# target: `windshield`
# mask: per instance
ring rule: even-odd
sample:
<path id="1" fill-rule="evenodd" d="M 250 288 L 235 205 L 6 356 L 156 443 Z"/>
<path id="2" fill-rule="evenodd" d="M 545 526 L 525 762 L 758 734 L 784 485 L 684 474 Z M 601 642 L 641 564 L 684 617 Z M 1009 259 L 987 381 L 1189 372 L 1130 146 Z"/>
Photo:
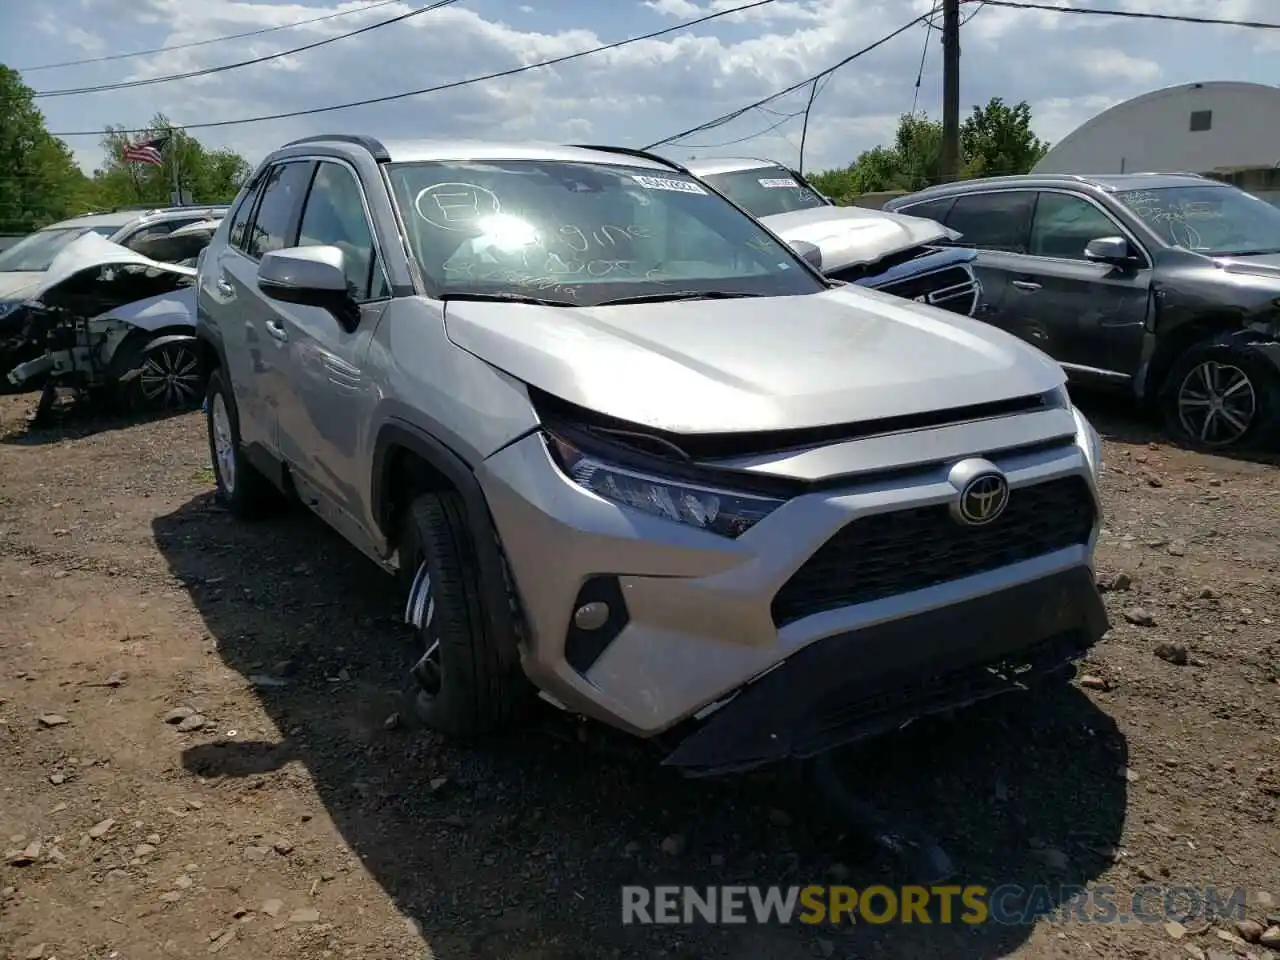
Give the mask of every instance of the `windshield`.
<path id="1" fill-rule="evenodd" d="M 1116 193 L 1117 199 L 1131 210 L 1169 244 L 1213 256 L 1242 255 L 1280 252 L 1280 209 L 1234 187 L 1205 185 L 1125 191 Z"/>
<path id="2" fill-rule="evenodd" d="M 750 219 L 690 177 L 675 172 L 610 164 L 526 160 L 482 162 L 430 162 L 390 165 L 389 176 L 417 261 L 442 296 L 474 294 L 532 297 L 584 307 L 626 297 L 694 294 L 698 293 L 778 296 L 816 293 L 825 287 L 789 250 Z"/>
<path id="3" fill-rule="evenodd" d="M 48 270 L 54 258 L 73 241 L 91 230 L 105 237 L 110 237 L 119 227 L 113 226 L 73 227 L 41 230 L 29 235 L 7 250 L 0 254 L 0 272 L 43 272 Z"/>
<path id="4" fill-rule="evenodd" d="M 823 199 L 805 183 L 798 180 L 792 172 L 781 166 L 773 165 L 702 177 L 756 218 L 827 205 Z"/>

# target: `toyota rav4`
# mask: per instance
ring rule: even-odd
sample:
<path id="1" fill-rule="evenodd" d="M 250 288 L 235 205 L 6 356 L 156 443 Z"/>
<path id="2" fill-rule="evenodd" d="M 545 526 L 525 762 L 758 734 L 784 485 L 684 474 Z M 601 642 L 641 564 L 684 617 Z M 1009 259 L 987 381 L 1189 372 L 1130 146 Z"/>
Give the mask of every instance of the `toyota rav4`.
<path id="1" fill-rule="evenodd" d="M 773 233 L 691 175 L 652 154 L 618 148 L 375 140 L 334 134 L 291 142 L 263 161 L 219 229 L 198 268 L 198 332 L 208 369 L 207 422 L 218 495 L 238 517 L 257 515 L 283 494 L 299 499 L 403 583 L 404 617 L 420 643 L 411 666 L 424 718 L 444 732 L 467 736 L 511 725 L 536 690 L 556 706 L 672 746 L 666 761 L 691 773 L 723 772 L 819 752 L 1067 671 L 1107 627 L 1091 567 L 1098 525 L 1099 436 L 1068 399 L 1060 366 L 1016 337 L 951 312 L 826 279 Z"/>

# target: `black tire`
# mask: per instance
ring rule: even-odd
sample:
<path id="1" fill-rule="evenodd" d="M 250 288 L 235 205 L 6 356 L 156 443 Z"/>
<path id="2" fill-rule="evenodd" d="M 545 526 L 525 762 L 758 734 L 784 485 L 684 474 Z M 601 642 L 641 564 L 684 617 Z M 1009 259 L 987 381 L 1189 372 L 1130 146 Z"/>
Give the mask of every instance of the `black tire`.
<path id="1" fill-rule="evenodd" d="M 1176 359 L 1164 381 L 1161 392 L 1161 411 L 1168 430 L 1179 439 L 1193 446 L 1209 449 L 1253 449 L 1273 442 L 1280 427 L 1280 373 L 1245 342 L 1224 342 L 1220 340 L 1206 340 L 1192 346 Z M 1231 386 L 1230 395 L 1219 399 L 1231 418 L 1190 403 L 1212 395 L 1210 384 L 1217 384 L 1219 394 Z M 1213 416 L 1208 433 L 1203 428 L 1205 419 Z"/>
<path id="2" fill-rule="evenodd" d="M 511 726 L 531 698 L 531 688 L 519 665 L 516 636 L 495 636 L 485 612 L 475 547 L 460 496 L 451 491 L 420 495 L 404 513 L 400 541 L 400 576 L 412 611 L 412 588 L 425 564 L 427 580 L 416 623 L 411 621 L 415 642 L 416 711 L 426 725 L 441 733 L 463 739 L 499 732 Z"/>
<path id="3" fill-rule="evenodd" d="M 207 379 L 206 418 L 210 454 L 216 485 L 215 497 L 239 520 L 258 519 L 279 502 L 279 494 L 267 478 L 248 462 L 242 449 L 238 421 L 238 415 L 233 396 L 221 370 L 214 370 Z M 230 476 L 226 476 L 219 455 L 218 431 L 221 426 L 229 432 L 231 465 Z M 215 412 L 220 404 L 226 415 L 225 424 L 215 424 Z"/>

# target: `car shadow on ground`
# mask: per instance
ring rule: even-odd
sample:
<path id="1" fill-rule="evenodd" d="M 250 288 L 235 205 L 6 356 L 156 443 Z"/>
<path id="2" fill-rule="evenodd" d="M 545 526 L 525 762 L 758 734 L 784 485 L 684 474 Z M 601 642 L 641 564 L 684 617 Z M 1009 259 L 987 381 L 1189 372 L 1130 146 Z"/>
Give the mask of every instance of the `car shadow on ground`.
<path id="1" fill-rule="evenodd" d="M 40 394 L 35 393 L 31 395 L 30 409 L 22 414 L 22 418 L 0 429 L 0 444 L 19 446 L 41 446 L 55 444 L 70 439 L 78 439 L 125 429 L 189 414 L 191 409 L 149 411 L 130 413 L 103 410 L 101 406 L 90 399 L 75 400 L 69 399 L 60 400 L 57 406 L 38 422 L 31 422 L 30 414 L 36 410 Z"/>
<path id="2" fill-rule="evenodd" d="M 1071 387 L 1072 399 L 1085 414 L 1104 439 L 1133 446 L 1155 444 L 1205 456 L 1211 466 L 1214 459 L 1265 466 L 1280 466 L 1280 449 L 1244 449 L 1238 450 L 1201 448 L 1177 438 L 1166 428 L 1158 414 L 1139 409 L 1132 399 L 1099 391 L 1088 391 L 1078 387 Z"/>
<path id="3" fill-rule="evenodd" d="M 897 862 L 846 836 L 843 824 L 824 816 L 795 779 L 769 774 L 716 781 L 685 780 L 659 766 L 649 747 L 548 710 L 511 737 L 469 747 L 448 745 L 405 719 L 409 643 L 392 580 L 301 509 L 257 525 L 237 524 L 207 495 L 153 521 L 154 540 L 175 575 L 184 583 L 227 665 L 250 681 L 281 736 L 276 742 L 212 742 L 185 750 L 183 766 L 199 776 L 254 777 L 299 762 L 350 847 L 402 912 L 416 921 L 438 956 L 479 958 L 738 957 L 763 960 L 813 956 L 1001 957 L 1030 936 L 1025 924 L 844 925 L 835 927 L 622 926 L 620 887 L 629 884 L 910 884 Z M 964 711 L 949 721 L 929 721 L 840 756 L 838 762 L 877 805 L 930 829 L 958 865 L 957 883 L 1048 885 L 1057 903 L 1060 885 L 1089 884 L 1110 862 L 1109 848 L 1119 844 L 1126 808 L 1126 744 L 1115 723 L 1070 685 L 1057 685 L 1032 695 L 1015 695 Z"/>

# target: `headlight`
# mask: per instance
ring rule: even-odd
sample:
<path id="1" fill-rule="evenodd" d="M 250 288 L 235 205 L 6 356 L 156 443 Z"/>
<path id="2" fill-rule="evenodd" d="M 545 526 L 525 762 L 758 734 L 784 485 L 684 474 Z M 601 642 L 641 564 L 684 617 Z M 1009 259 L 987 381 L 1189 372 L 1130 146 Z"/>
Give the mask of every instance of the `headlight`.
<path id="1" fill-rule="evenodd" d="M 10 301 L 8 302 L 0 302 L 0 319 L 15 311 L 21 304 L 21 301 Z"/>
<path id="2" fill-rule="evenodd" d="M 1096 430 L 1084 415 L 1077 409 L 1073 409 L 1077 430 L 1077 443 L 1081 446 L 1096 481 L 1102 468 L 1102 446 L 1100 437 Z"/>
<path id="3" fill-rule="evenodd" d="M 584 488 L 611 502 L 731 538 L 740 536 L 780 506 L 785 500 L 722 490 L 659 477 L 606 462 L 583 452 L 564 439 L 549 433 L 544 433 L 550 452 L 566 476 Z"/>

